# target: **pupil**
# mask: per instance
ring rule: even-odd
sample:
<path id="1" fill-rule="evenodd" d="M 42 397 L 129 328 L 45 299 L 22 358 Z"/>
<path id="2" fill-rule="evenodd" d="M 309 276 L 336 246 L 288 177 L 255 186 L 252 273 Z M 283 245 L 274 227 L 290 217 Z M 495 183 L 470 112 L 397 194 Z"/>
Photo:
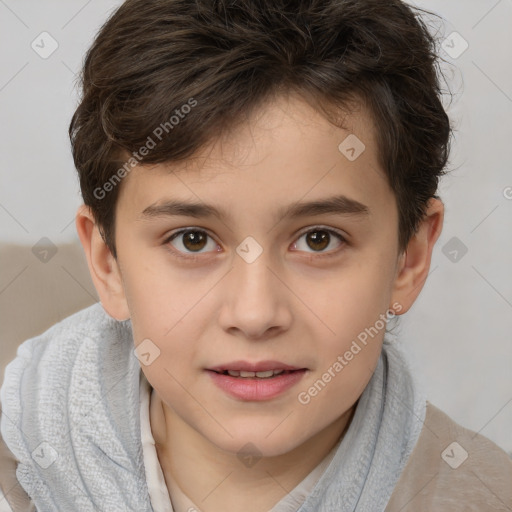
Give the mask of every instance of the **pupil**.
<path id="1" fill-rule="evenodd" d="M 329 232 L 317 230 L 319 231 L 310 232 L 307 237 L 307 242 L 310 248 L 317 250 L 321 250 L 328 246 L 330 237 Z"/>
<path id="2" fill-rule="evenodd" d="M 198 231 L 190 231 L 183 235 L 184 237 L 184 244 L 186 248 L 193 251 L 197 251 L 203 248 L 206 238 L 202 232 Z"/>

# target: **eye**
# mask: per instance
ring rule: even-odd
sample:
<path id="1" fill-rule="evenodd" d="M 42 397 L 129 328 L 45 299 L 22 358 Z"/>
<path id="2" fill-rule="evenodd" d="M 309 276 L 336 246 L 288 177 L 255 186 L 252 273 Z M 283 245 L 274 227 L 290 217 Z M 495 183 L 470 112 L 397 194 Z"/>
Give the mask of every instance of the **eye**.
<path id="1" fill-rule="evenodd" d="M 180 257 L 192 259 L 196 258 L 196 254 L 206 253 L 212 251 L 220 251 L 219 246 L 206 231 L 198 228 L 188 228 L 172 233 L 163 243 L 172 245 L 176 251 L 173 251 Z M 338 232 L 321 226 L 317 226 L 301 234 L 299 238 L 292 246 L 295 250 L 307 252 L 313 254 L 317 253 L 321 256 L 330 256 L 330 252 L 346 243 L 346 239 Z M 303 243 L 300 239 L 304 239 Z M 307 251 L 308 247 L 311 251 Z M 327 251 L 328 248 L 332 249 Z"/>
<path id="2" fill-rule="evenodd" d="M 174 233 L 165 240 L 165 244 L 170 244 L 177 249 L 179 255 L 184 257 L 188 254 L 192 255 L 196 253 L 208 252 L 208 250 L 215 250 L 218 246 L 206 231 L 196 228 L 189 228 L 180 230 Z M 206 252 L 202 250 L 206 248 Z"/>
<path id="3" fill-rule="evenodd" d="M 319 253 L 322 255 L 326 252 L 332 252 L 324 250 L 330 246 L 332 250 L 345 244 L 347 240 L 339 233 L 331 229 L 324 228 L 320 226 L 317 226 L 305 232 L 299 237 L 298 241 L 293 244 L 293 247 L 298 250 L 302 250 L 308 253 L 307 248 L 312 249 L 311 253 Z M 301 239 L 305 239 L 303 243 L 301 243 Z M 334 248 L 332 246 L 334 242 Z"/>

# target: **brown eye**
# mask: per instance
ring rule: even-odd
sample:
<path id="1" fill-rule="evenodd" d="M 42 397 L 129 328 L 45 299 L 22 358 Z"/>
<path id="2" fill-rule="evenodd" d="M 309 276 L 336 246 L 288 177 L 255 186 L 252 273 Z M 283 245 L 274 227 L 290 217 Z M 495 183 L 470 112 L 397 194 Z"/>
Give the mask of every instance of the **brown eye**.
<path id="1" fill-rule="evenodd" d="M 171 235 L 165 242 L 173 246 L 174 249 L 181 255 L 185 257 L 189 256 L 193 253 L 197 253 L 210 252 L 207 250 L 215 250 L 218 246 L 205 230 L 193 229 L 187 229 L 185 230 L 181 230 Z"/>
<path id="2" fill-rule="evenodd" d="M 189 250 L 194 251 L 198 251 L 204 248 L 207 238 L 203 232 L 199 231 L 188 231 L 182 235 L 183 245 Z"/>
<path id="3" fill-rule="evenodd" d="M 313 231 L 306 234 L 306 242 L 308 246 L 316 251 L 320 251 L 325 249 L 329 245 L 330 239 L 330 234 L 326 231 L 316 230 L 318 231 Z"/>
<path id="4" fill-rule="evenodd" d="M 319 256 L 329 253 L 338 248 L 346 242 L 345 238 L 337 232 L 330 229 L 317 227 L 315 228 L 303 233 L 293 245 L 295 249 L 306 252 L 311 254 L 315 253 L 319 253 Z M 330 247 L 331 250 L 325 250 Z"/>

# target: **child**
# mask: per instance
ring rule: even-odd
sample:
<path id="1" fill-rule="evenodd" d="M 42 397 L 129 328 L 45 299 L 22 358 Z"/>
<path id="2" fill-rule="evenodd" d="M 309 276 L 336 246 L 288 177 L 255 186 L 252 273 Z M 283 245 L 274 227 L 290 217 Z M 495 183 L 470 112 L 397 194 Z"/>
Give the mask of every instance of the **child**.
<path id="1" fill-rule="evenodd" d="M 449 155 L 450 123 L 441 103 L 434 40 L 414 9 L 398 0 L 237 0 L 127 0 L 102 28 L 87 55 L 82 74 L 83 95 L 69 129 L 84 202 L 75 221 L 101 303 L 80 311 L 20 346 L 16 358 L 7 366 L 1 391 L 2 477 L 5 510 L 72 511 L 276 512 L 291 511 L 423 511 L 512 510 L 512 463 L 504 451 L 487 439 L 460 426 L 424 398 L 386 323 L 409 310 L 426 282 L 433 248 L 443 224 L 443 203 L 435 194 Z"/>

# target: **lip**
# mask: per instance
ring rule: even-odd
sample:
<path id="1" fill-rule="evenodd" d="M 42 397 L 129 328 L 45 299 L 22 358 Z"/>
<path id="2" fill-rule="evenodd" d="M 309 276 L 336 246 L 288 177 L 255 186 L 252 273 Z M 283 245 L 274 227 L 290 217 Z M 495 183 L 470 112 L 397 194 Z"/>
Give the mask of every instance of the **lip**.
<path id="1" fill-rule="evenodd" d="M 289 373 L 285 373 L 269 378 L 248 378 L 234 377 L 211 370 L 206 370 L 212 379 L 215 385 L 230 396 L 245 401 L 259 401 L 270 400 L 284 393 L 298 383 L 306 373 L 306 368 L 289 370 Z M 282 367 L 270 368 L 267 364 L 266 369 L 283 369 Z M 265 371 L 247 369 L 242 371 Z"/>
<path id="2" fill-rule="evenodd" d="M 253 363 L 241 360 L 239 361 L 235 361 L 220 365 L 206 369 L 216 372 L 221 372 L 229 370 L 238 371 L 244 371 L 259 372 L 273 370 L 286 370 L 291 371 L 305 369 L 304 367 L 291 366 L 281 362 L 269 360 L 270 361 L 261 361 Z"/>

